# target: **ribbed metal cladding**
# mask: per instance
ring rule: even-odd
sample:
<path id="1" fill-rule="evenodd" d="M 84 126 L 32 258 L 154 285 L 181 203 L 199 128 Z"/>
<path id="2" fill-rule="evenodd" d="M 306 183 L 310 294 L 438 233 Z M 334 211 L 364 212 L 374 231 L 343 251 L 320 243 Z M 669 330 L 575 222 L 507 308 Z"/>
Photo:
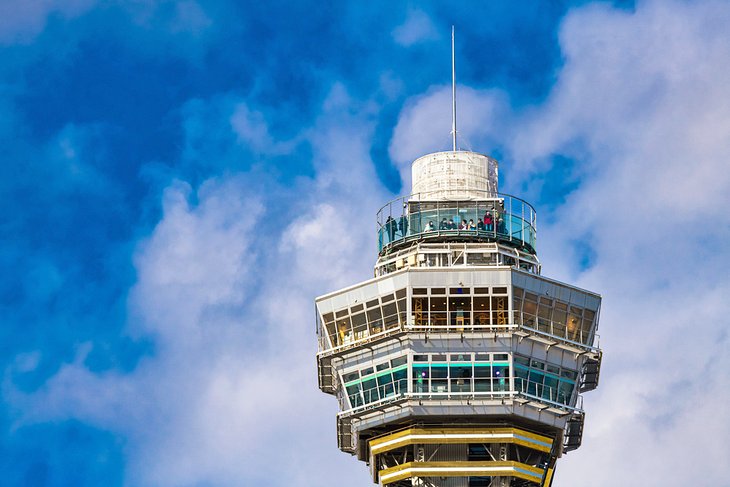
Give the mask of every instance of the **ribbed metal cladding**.
<path id="1" fill-rule="evenodd" d="M 430 444 L 420 446 L 424 449 L 425 457 L 425 461 L 430 462 L 457 461 L 467 461 L 468 449 L 467 445 L 453 444 L 436 445 Z"/>
<path id="2" fill-rule="evenodd" d="M 464 461 L 468 459 L 468 446 L 464 444 L 446 444 L 442 445 L 418 445 L 417 448 L 423 448 L 426 461 L 435 462 Z M 437 485 L 445 487 L 469 487 L 469 477 L 442 477 L 434 478 L 430 477 L 419 480 L 415 480 L 413 485 Z"/>
<path id="3" fill-rule="evenodd" d="M 469 487 L 469 477 L 430 477 L 422 479 L 416 479 L 413 483 L 414 486 L 422 486 L 424 487 L 429 486 L 436 485 L 440 487 Z"/>

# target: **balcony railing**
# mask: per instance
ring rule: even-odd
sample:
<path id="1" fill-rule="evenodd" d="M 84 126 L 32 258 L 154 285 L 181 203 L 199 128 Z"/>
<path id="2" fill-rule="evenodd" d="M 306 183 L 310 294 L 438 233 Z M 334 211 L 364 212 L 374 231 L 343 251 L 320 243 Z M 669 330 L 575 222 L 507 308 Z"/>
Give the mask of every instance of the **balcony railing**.
<path id="1" fill-rule="evenodd" d="M 572 393 L 567 395 L 556 388 L 518 378 L 514 378 L 515 389 L 496 390 L 481 392 L 415 392 L 407 390 L 407 384 L 400 384 L 395 392 L 377 400 L 338 412 L 338 417 L 347 417 L 378 409 L 391 404 L 406 401 L 410 399 L 426 400 L 457 401 L 502 400 L 512 400 L 519 398 L 544 403 L 555 409 L 571 412 L 583 412 L 583 397 L 579 394 L 575 394 L 575 398 L 572 402 Z"/>
<path id="2" fill-rule="evenodd" d="M 591 351 L 597 351 L 599 347 L 599 337 L 592 328 L 587 330 L 579 328 L 573 329 L 562 323 L 558 323 L 541 319 L 535 320 L 533 315 L 526 314 L 519 312 L 513 312 L 514 322 L 502 324 L 481 324 L 465 322 L 443 323 L 425 321 L 421 323 L 396 322 L 384 328 L 378 326 L 377 333 L 369 333 L 366 329 L 358 334 L 347 333 L 341 343 L 337 343 L 337 336 L 331 337 L 332 345 L 326 336 L 324 328 L 320 327 L 319 332 L 320 339 L 318 356 L 329 355 L 360 346 L 365 343 L 390 337 L 395 334 L 414 332 L 419 333 L 507 333 L 521 330 L 530 334 L 538 335 Z"/>
<path id="3" fill-rule="evenodd" d="M 429 200 L 429 194 L 416 194 L 396 199 L 382 207 L 377 215 L 378 250 L 379 254 L 393 245 L 413 240 L 449 236 L 462 237 L 502 242 L 534 254 L 536 247 L 536 213 L 533 207 L 525 201 L 510 195 L 484 192 L 483 199 L 463 201 Z"/>

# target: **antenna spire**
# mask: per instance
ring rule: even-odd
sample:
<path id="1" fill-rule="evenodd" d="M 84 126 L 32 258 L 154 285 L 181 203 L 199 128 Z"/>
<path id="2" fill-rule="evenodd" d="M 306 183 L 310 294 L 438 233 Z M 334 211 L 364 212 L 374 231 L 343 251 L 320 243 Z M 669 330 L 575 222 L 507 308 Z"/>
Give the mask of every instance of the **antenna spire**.
<path id="1" fill-rule="evenodd" d="M 457 149 L 456 134 L 457 134 L 456 127 L 456 85 L 455 66 L 454 29 L 454 25 L 452 25 L 451 41 L 452 67 L 452 132 L 451 130 L 452 138 L 452 146 L 454 153 Z"/>

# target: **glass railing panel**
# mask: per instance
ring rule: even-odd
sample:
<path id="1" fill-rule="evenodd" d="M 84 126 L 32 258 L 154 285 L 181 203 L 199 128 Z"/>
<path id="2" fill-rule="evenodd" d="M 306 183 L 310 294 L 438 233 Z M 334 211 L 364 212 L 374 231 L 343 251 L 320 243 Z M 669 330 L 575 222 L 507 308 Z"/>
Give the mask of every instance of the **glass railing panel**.
<path id="1" fill-rule="evenodd" d="M 490 201 L 469 201 L 459 202 L 419 200 L 416 204 L 411 204 L 408 199 L 401 198 L 383 206 L 377 216 L 379 252 L 390 245 L 411 237 L 426 236 L 431 232 L 461 235 L 465 232 L 474 232 L 475 236 L 497 239 L 525 247 L 534 252 L 535 240 L 535 213 L 531 206 L 521 200 L 506 195 Z"/>
<path id="2" fill-rule="evenodd" d="M 531 381 L 516 376 L 515 381 L 515 391 L 538 399 L 565 405 L 570 405 L 570 401 L 572 394 L 572 386 L 561 381 L 559 384 L 548 384 Z"/>

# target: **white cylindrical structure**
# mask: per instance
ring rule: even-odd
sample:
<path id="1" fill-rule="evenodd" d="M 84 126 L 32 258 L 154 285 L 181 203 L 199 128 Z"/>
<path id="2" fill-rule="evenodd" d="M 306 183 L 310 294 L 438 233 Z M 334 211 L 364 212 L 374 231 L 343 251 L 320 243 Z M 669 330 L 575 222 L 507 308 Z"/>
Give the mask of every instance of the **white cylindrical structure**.
<path id="1" fill-rule="evenodd" d="M 417 159 L 412 164 L 412 200 L 435 200 L 458 199 L 462 200 L 483 199 L 489 193 L 496 195 L 498 191 L 498 164 L 496 160 L 484 155 L 467 151 L 451 151 L 428 154 Z"/>

